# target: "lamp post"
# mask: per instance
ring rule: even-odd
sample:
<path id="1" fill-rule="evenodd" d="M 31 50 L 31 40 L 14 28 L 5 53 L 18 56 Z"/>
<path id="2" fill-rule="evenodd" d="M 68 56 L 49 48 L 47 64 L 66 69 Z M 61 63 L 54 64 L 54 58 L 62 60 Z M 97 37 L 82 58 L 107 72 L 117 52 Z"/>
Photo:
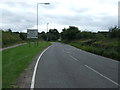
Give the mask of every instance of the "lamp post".
<path id="1" fill-rule="evenodd" d="M 120 0 L 118 3 L 118 27 L 120 30 Z"/>
<path id="2" fill-rule="evenodd" d="M 47 23 L 47 33 L 48 31 L 48 27 L 49 23 Z"/>
<path id="3" fill-rule="evenodd" d="M 47 23 L 47 34 L 48 32 L 48 24 L 50 23 Z M 48 34 L 47 36 L 47 42 L 48 40 Z"/>
<path id="4" fill-rule="evenodd" d="M 38 5 L 40 4 L 49 5 L 51 3 L 37 3 L 37 31 L 38 29 Z M 37 47 L 38 45 L 38 39 L 37 41 Z"/>
<path id="5" fill-rule="evenodd" d="M 38 5 L 40 4 L 49 5 L 51 3 L 37 3 L 37 31 L 38 29 Z"/>

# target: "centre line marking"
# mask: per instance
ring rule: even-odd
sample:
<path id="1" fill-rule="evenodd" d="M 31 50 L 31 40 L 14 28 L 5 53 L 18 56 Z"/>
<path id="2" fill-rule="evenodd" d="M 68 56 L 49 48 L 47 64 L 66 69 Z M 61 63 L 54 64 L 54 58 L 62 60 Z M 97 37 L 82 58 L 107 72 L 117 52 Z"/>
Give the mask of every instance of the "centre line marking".
<path id="1" fill-rule="evenodd" d="M 63 52 L 67 53 L 71 53 L 64 50 L 63 51 Z"/>
<path id="2" fill-rule="evenodd" d="M 80 61 L 78 60 L 72 56 L 70 54 L 70 57 L 77 61 Z"/>
<path id="3" fill-rule="evenodd" d="M 90 67 L 87 65 L 85 65 L 85 66 L 96 73 L 105 78 L 116 85 L 120 86 L 118 83 L 105 76 L 94 69 Z"/>

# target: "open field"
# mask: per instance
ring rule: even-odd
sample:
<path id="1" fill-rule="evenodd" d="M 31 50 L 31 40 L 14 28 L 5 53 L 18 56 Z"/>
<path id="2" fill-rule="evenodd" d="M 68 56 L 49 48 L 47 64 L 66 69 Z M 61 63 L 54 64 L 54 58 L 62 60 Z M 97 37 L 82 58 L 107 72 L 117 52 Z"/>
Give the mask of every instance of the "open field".
<path id="1" fill-rule="evenodd" d="M 33 44 L 35 43 L 31 43 L 31 47 L 29 47 L 29 44 L 27 44 L 17 47 L 9 49 L 2 51 L 2 76 L 3 74 L 2 81 L 3 83 L 2 84 L 3 88 L 7 88 L 11 87 L 12 83 L 13 85 L 14 83 L 19 76 L 24 70 L 32 61 L 33 59 L 34 61 L 35 56 L 45 48 L 51 44 L 48 42 L 41 41 L 43 42 L 39 42 L 38 47 Z"/>

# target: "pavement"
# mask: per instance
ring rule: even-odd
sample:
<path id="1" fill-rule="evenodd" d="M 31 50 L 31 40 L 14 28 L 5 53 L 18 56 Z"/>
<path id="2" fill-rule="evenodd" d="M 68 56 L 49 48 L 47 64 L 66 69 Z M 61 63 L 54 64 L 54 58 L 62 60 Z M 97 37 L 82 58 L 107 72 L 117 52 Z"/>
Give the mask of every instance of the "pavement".
<path id="1" fill-rule="evenodd" d="M 107 58 L 97 55 L 81 50 L 74 47 L 66 44 L 56 43 L 52 43 L 52 46 L 45 51 L 43 55 L 42 55 L 38 64 L 36 73 L 35 77 L 35 81 L 34 88 L 117 88 L 120 86 L 118 82 L 118 71 L 120 71 L 118 67 L 119 62 L 112 59 Z"/>

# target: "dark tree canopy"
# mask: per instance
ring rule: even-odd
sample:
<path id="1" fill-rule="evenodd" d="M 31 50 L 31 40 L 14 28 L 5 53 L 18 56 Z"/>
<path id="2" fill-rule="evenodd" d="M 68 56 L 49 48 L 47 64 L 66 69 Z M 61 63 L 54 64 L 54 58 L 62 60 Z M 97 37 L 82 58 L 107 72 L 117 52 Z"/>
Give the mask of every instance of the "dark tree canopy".
<path id="1" fill-rule="evenodd" d="M 55 41 L 59 39 L 59 33 L 57 29 L 50 29 L 48 33 L 47 34 L 47 39 L 50 41 Z"/>
<path id="2" fill-rule="evenodd" d="M 69 26 L 69 28 L 67 29 L 64 28 L 62 31 L 61 36 L 63 41 L 64 40 L 72 40 L 76 39 L 77 32 L 78 34 L 80 32 L 78 28 L 74 26 Z"/>

